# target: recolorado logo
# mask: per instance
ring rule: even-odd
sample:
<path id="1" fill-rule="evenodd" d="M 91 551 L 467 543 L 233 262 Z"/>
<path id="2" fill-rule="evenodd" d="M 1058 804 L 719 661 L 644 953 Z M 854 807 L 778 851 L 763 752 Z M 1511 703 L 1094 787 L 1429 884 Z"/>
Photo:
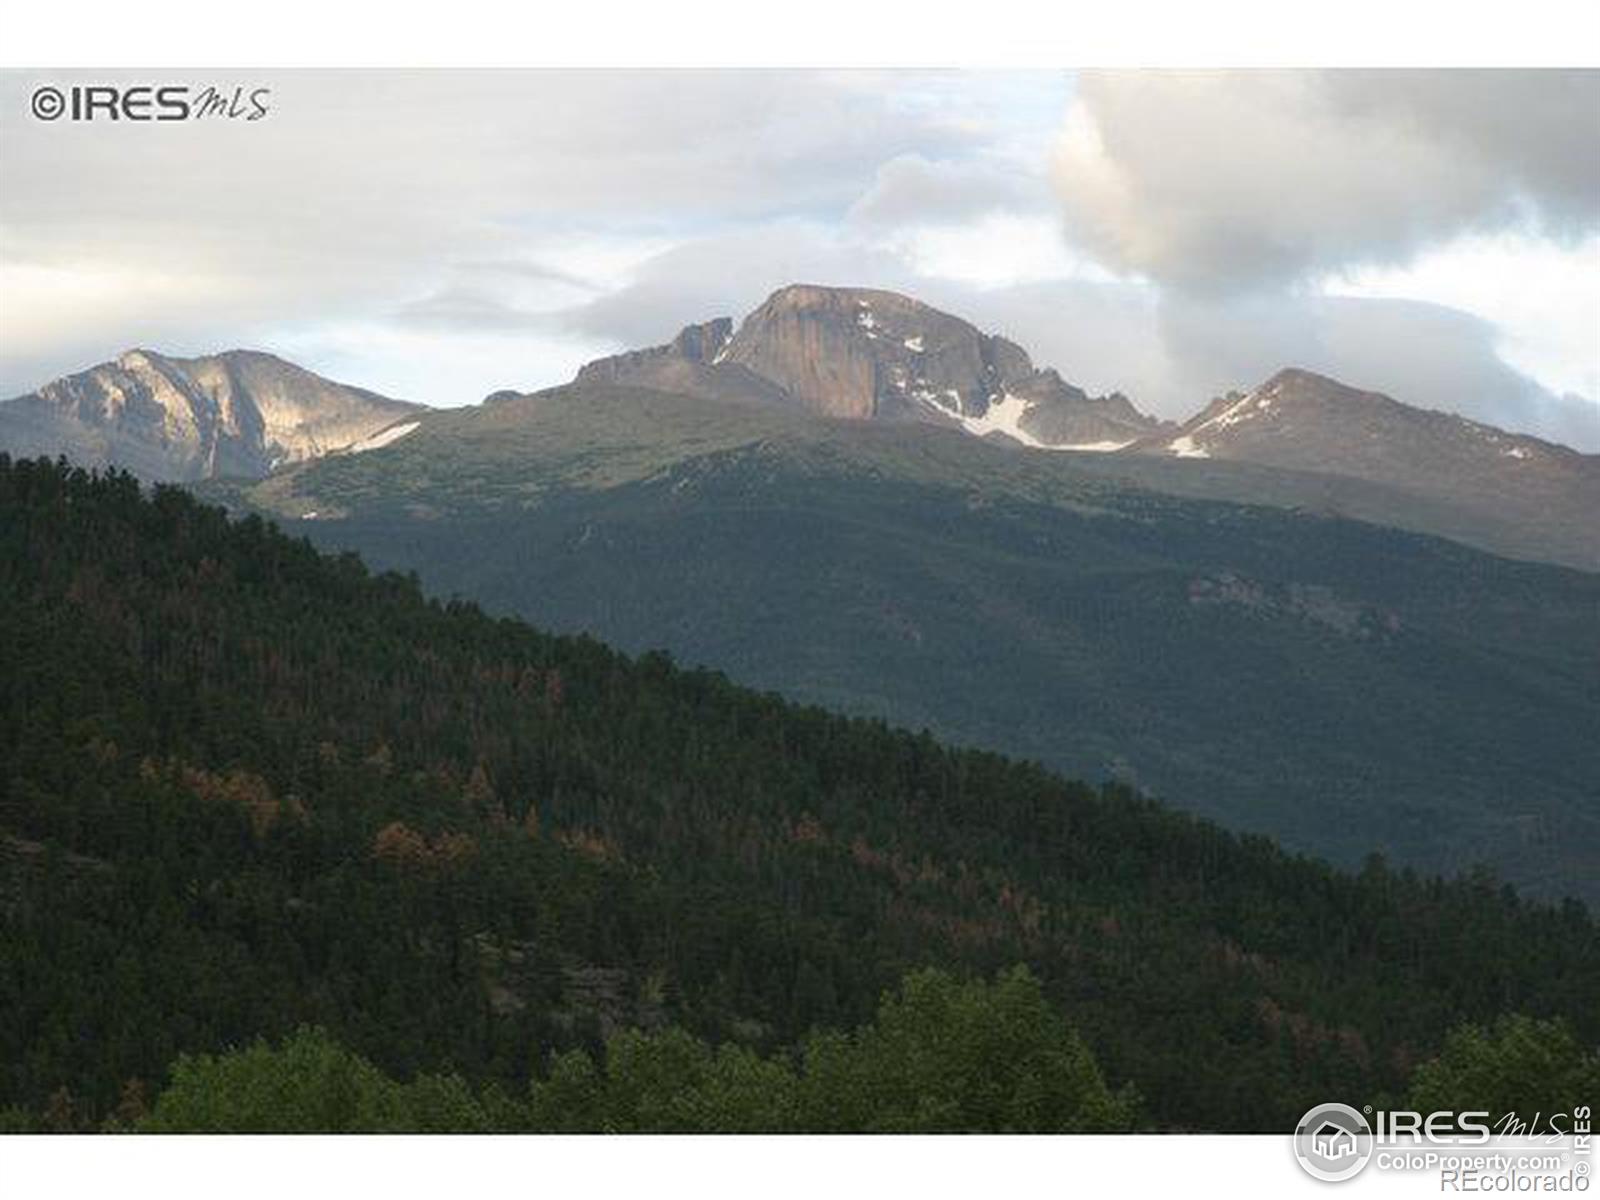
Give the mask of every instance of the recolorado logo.
<path id="1" fill-rule="evenodd" d="M 65 89 L 47 85 L 35 88 L 30 101 L 31 114 L 40 121 L 180 122 L 210 119 L 257 121 L 268 116 L 271 92 L 269 88 L 237 86 L 143 85 L 120 86 L 99 84 L 95 85 L 73 85 Z"/>
<path id="2" fill-rule="evenodd" d="M 1371 1163 L 1382 1171 L 1438 1171 L 1440 1191 L 1553 1191 L 1588 1192 L 1591 1182 L 1591 1111 L 1587 1105 L 1556 1112 L 1541 1111 L 1526 1119 L 1510 1111 L 1491 1124 L 1489 1111 L 1436 1112 L 1358 1110 L 1341 1103 L 1325 1103 L 1308 1110 L 1293 1132 L 1293 1153 L 1303 1171 L 1324 1182 L 1342 1182 L 1357 1176 Z"/>

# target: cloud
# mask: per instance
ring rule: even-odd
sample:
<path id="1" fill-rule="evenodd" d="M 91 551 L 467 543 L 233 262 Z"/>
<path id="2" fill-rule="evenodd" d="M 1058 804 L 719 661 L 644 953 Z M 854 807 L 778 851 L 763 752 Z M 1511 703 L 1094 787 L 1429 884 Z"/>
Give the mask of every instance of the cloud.
<path id="1" fill-rule="evenodd" d="M 1050 194 L 1040 179 L 1001 165 L 982 161 L 932 161 L 919 154 L 903 154 L 879 166 L 871 187 L 849 208 L 846 220 L 866 230 L 879 230 L 926 224 L 954 224 L 998 210 L 1035 210 L 1047 206 Z"/>
<path id="2" fill-rule="evenodd" d="M 549 315 L 525 310 L 486 289 L 451 287 L 402 305 L 393 313 L 398 322 L 423 328 L 485 332 L 504 331 L 515 332 L 552 325 Z"/>
<path id="3" fill-rule="evenodd" d="M 1148 411 L 1171 417 L 1189 416 L 1202 403 L 1197 391 L 1180 380 L 1164 343 L 1159 318 L 1160 294 L 1146 285 L 1076 279 L 1039 281 L 998 288 L 949 279 L 924 281 L 916 294 L 989 332 L 1001 334 L 1026 348 L 1038 366 L 1056 367 L 1064 377 L 1094 395 L 1122 390 Z"/>
<path id="4" fill-rule="evenodd" d="M 1134 366 L 1157 410 L 1172 413 L 1182 389 L 1201 397 L 1258 380 L 1284 364 L 1308 367 L 1404 399 L 1600 451 L 1600 408 L 1588 399 L 1600 362 L 1594 329 L 1596 232 L 1600 230 L 1600 159 L 1593 114 L 1600 110 L 1600 71 L 1273 71 L 1091 72 L 1081 76 L 1054 160 L 1054 178 L 1069 239 L 1106 266 L 1151 288 L 1146 366 Z"/>
<path id="5" fill-rule="evenodd" d="M 1600 224 L 1600 159 L 1594 139 L 1593 113 L 1600 110 L 1600 71 L 1197 72 L 1091 72 L 1081 77 L 1056 158 L 1055 180 L 1072 237 L 1109 266 L 1187 290 L 1213 292 L 1289 285 L 1353 263 L 1405 261 L 1422 249 L 1467 232 L 1528 225 L 1556 236 L 1573 237 Z"/>
<path id="6" fill-rule="evenodd" d="M 870 187 L 880 165 L 907 154 L 947 162 L 986 145 L 992 132 L 951 118 L 957 82 L 941 76 L 926 81 L 939 102 L 898 102 L 924 81 L 908 73 L 901 93 L 820 72 L 515 71 L 229 72 L 227 83 L 270 88 L 270 115 L 261 121 L 166 124 L 42 122 L 28 117 L 28 93 L 41 83 L 114 82 L 127 73 L 0 71 L 0 137 L 5 175 L 0 197 L 0 268 L 9 271 L 0 317 L 0 395 L 36 387 L 41 367 L 53 375 L 107 357 L 138 337 L 211 335 L 231 344 L 295 322 L 358 322 L 435 293 L 434 319 L 462 321 L 472 289 L 489 324 L 506 327 L 495 301 L 505 282 L 473 283 L 462 263 L 520 262 L 614 287 L 619 270 L 566 261 L 568 242 L 587 245 L 590 259 L 630 263 L 709 228 L 785 217 L 835 220 Z M 71 285 L 31 291 L 11 284 L 21 273 L 96 281 L 93 304 L 85 308 Z M 163 81 L 214 83 L 178 70 Z M 528 307 L 517 287 L 513 307 Z"/>
<path id="7" fill-rule="evenodd" d="M 581 292 L 595 292 L 603 289 L 601 284 L 576 272 L 546 263 L 514 259 L 510 260 L 471 260 L 455 264 L 456 270 L 465 275 L 526 281 L 542 284 L 556 284 Z"/>
<path id="8" fill-rule="evenodd" d="M 904 260 L 890 250 L 839 235 L 830 225 L 802 220 L 785 220 L 744 227 L 688 241 L 641 264 L 628 284 L 566 314 L 567 326 L 578 333 L 615 340 L 619 345 L 636 346 L 665 342 L 686 324 L 716 316 L 742 317 L 778 288 L 796 282 L 844 286 L 866 284 L 915 292 L 918 278 Z"/>
<path id="9" fill-rule="evenodd" d="M 1324 293 L 1423 300 L 1475 313 L 1497 327 L 1496 350 L 1503 360 L 1554 390 L 1600 398 L 1600 232 L 1575 244 L 1562 245 L 1551 240 L 1508 234 L 1460 239 L 1401 268 L 1373 268 L 1345 272 L 1321 282 Z"/>
<path id="10" fill-rule="evenodd" d="M 1527 201 L 1544 232 L 1569 238 L 1594 228 L 1600 215 L 1600 147 L 1596 140 L 1600 93 L 1600 71 L 1590 70 L 1339 70 L 1323 74 L 1321 82 L 1333 106 L 1358 119 L 1408 126 L 1417 138 L 1437 140 L 1460 153 L 1492 164 L 1504 192 Z"/>
<path id="11" fill-rule="evenodd" d="M 1316 323 L 1319 343 L 1306 364 L 1356 386 L 1385 393 L 1410 404 L 1452 412 L 1493 425 L 1535 435 L 1592 453 L 1600 453 L 1600 406 L 1573 394 L 1558 394 L 1511 366 L 1497 352 L 1497 328 L 1478 316 L 1441 305 L 1409 300 L 1325 297 L 1307 303 L 1308 314 Z"/>

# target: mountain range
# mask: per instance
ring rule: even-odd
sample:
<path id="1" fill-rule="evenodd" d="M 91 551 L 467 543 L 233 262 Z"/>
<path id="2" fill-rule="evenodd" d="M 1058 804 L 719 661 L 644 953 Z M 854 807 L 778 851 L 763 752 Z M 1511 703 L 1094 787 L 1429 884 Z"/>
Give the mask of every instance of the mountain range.
<path id="1" fill-rule="evenodd" d="M 1098 453 L 1105 461 L 1082 466 L 1134 486 L 1176 495 L 1309 510 L 1444 536 L 1504 555 L 1600 571 L 1600 456 L 1397 401 L 1304 370 L 1286 369 L 1253 389 L 1218 397 L 1182 425 L 1147 416 L 1120 392 L 1092 397 L 1051 368 L 1037 368 L 1023 347 L 908 297 L 881 290 L 794 285 L 779 290 L 737 325 L 727 316 L 686 326 L 670 343 L 602 358 L 579 369 L 574 385 L 612 384 L 707 400 L 736 401 L 855 423 L 929 424 L 1020 449 Z M 270 355 L 240 350 L 192 360 L 132 351 L 0 405 L 0 447 L 16 454 L 65 454 L 84 465 L 118 464 L 148 479 L 261 478 L 281 467 L 323 456 L 375 448 L 413 431 L 428 409 L 330 381 Z M 524 393 L 509 388 L 487 398 L 492 404 Z"/>
<path id="2" fill-rule="evenodd" d="M 202 493 L 291 524 L 320 544 L 415 573 L 432 592 L 465 596 L 557 631 L 592 633 L 632 653 L 661 648 L 750 685 L 1028 758 L 1087 779 L 1114 777 L 1175 804 L 1351 865 L 1376 848 L 1409 865 L 1450 873 L 1483 861 L 1536 894 L 1597 896 L 1600 637 L 1595 457 L 1406 405 L 1297 370 L 1219 400 L 1181 427 L 1145 417 L 1123 396 L 1090 397 L 1004 339 L 891 292 L 800 286 L 782 289 L 736 327 L 726 318 L 688 326 L 671 343 L 591 362 L 566 386 L 533 393 L 501 391 L 474 408 L 402 413 L 337 452 L 286 464 L 261 477 L 197 483 Z"/>

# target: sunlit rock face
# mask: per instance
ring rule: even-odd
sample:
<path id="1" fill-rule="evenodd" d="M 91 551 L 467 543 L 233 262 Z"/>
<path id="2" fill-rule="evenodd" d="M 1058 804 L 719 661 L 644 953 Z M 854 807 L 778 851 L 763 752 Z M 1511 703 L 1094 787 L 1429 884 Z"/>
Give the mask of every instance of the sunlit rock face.
<path id="1" fill-rule="evenodd" d="M 1037 370 L 1022 347 L 906 296 L 882 290 L 794 285 L 778 290 L 735 329 L 728 317 L 688 327 L 669 345 L 622 354 L 587 365 L 577 381 L 620 383 L 688 394 L 784 402 L 826 417 L 854 420 L 915 420 L 957 426 L 980 436 L 999 435 L 1027 445 L 1050 448 L 1116 449 L 1163 427 L 1119 395 L 1092 399 L 1051 370 Z"/>
<path id="2" fill-rule="evenodd" d="M 239 350 L 193 359 L 170 358 L 147 350 L 132 350 L 111 361 L 45 385 L 34 393 L 0 404 L 0 448 L 14 454 L 63 454 L 84 466 L 117 465 L 150 480 L 185 481 L 216 477 L 260 477 L 281 465 L 355 448 L 418 415 L 423 407 L 331 381 L 267 353 Z"/>

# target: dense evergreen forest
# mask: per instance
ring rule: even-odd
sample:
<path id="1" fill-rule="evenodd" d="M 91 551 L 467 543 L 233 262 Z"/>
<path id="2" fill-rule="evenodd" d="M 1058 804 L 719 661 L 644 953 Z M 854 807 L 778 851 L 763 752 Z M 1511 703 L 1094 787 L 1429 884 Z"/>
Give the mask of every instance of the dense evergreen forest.
<path id="1" fill-rule="evenodd" d="M 281 1098 L 283 1075 L 336 1081 L 321 1128 L 1127 1128 L 1283 1131 L 1323 1099 L 1380 1105 L 1426 1086 L 1443 1095 L 1480 1077 L 1448 1068 L 1534 1031 L 1573 1048 L 1600 1038 L 1600 939 L 1582 904 L 1534 905 L 1482 872 L 1448 883 L 1370 863 L 1354 875 L 1166 809 L 1120 788 L 1069 783 L 1038 767 L 747 691 L 653 653 L 636 658 L 424 597 L 413 578 L 370 574 L 354 556 L 327 558 L 255 517 L 235 522 L 177 489 L 0 456 L 0 1102 L 8 1128 L 295 1127 L 220 1104 L 242 1078 Z"/>
<path id="2" fill-rule="evenodd" d="M 554 633 L 587 633 L 628 654 L 658 650 L 807 704 L 932 732 L 939 740 L 1039 762 L 1071 779 L 1117 779 L 1179 807 L 1355 871 L 1375 848 L 1395 865 L 1451 877 L 1483 861 L 1529 896 L 1600 903 L 1600 575 L 1493 557 L 1452 542 L 1325 515 L 1338 505 L 1252 507 L 1162 494 L 1117 479 L 1119 455 L 1032 454 L 927 425 L 824 421 L 765 405 L 718 403 L 632 389 L 582 385 L 434 415 L 407 437 L 372 453 L 322 456 L 252 484 L 210 483 L 200 493 L 286 524 L 330 552 L 355 551 L 372 568 L 415 571 L 430 594 L 459 596 Z"/>

